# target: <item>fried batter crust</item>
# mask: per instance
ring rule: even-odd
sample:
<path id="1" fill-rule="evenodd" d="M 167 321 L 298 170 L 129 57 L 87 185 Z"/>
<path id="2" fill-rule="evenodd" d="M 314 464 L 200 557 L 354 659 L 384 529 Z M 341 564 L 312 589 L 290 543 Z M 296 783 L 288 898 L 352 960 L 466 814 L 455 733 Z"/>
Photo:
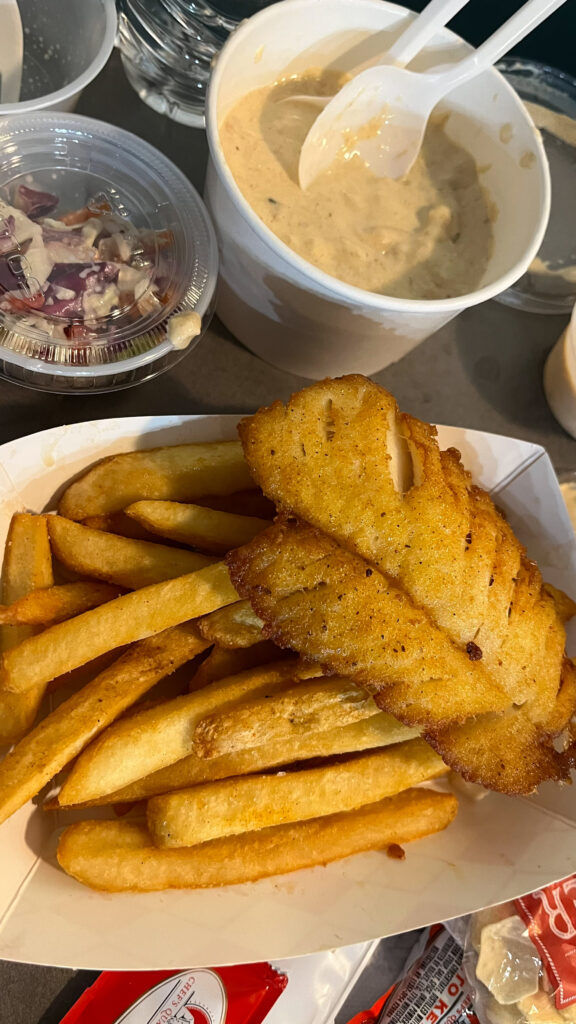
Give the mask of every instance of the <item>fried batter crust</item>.
<path id="1" fill-rule="evenodd" d="M 310 575 L 312 591 L 307 606 L 298 588 L 296 568 L 271 545 L 287 542 L 287 533 L 266 534 L 231 558 L 233 580 L 267 624 L 268 634 L 339 672 L 348 672 L 366 687 L 377 686 L 379 704 L 412 724 L 418 721 L 442 755 L 466 777 L 507 793 L 530 792 L 545 778 L 566 778 L 571 756 L 557 754 L 551 740 L 567 727 L 576 707 L 573 664 L 565 657 L 565 631 L 555 600 L 543 586 L 540 573 L 487 493 L 473 484 L 455 449 L 440 451 L 435 428 L 400 412 L 392 395 L 369 380 L 358 376 L 320 382 L 244 420 L 239 429 L 250 472 L 282 514 L 318 528 L 314 543 L 301 532 L 292 542 L 301 546 L 301 572 Z M 368 627 L 372 595 L 352 611 L 360 630 L 325 602 L 332 583 L 351 601 L 349 580 L 358 572 L 331 552 L 322 569 L 328 576 L 324 593 L 318 583 L 318 550 L 330 538 L 342 554 L 359 556 L 375 574 L 386 656 L 379 651 Z M 425 635 L 424 622 L 435 642 L 422 645 L 420 667 L 390 660 L 402 636 L 394 631 L 390 605 L 394 591 L 415 611 L 416 621 L 401 615 L 402 628 L 414 643 Z M 437 669 L 440 634 L 449 642 L 452 661 Z M 467 656 L 466 672 L 455 674 L 456 653 Z M 507 696 L 505 713 L 498 719 L 495 695 Z M 268 584 L 255 582 L 267 557 Z M 263 606 L 262 584 L 271 591 L 265 614 Z M 476 678 L 481 694 L 470 683 Z M 380 610 L 386 593 L 386 613 Z"/>
<path id="2" fill-rule="evenodd" d="M 565 630 L 552 597 L 543 588 L 540 573 L 488 495 L 473 484 L 455 449 L 440 451 L 435 428 L 400 412 L 391 394 L 366 378 L 354 376 L 318 383 L 297 393 L 285 406 L 281 401 L 241 422 L 240 433 L 247 461 L 255 478 L 280 511 L 313 524 L 392 578 L 462 649 L 472 643 L 495 681 L 516 705 L 526 705 L 531 720 L 541 729 L 553 728 L 554 708 L 564 664 Z"/>
<path id="3" fill-rule="evenodd" d="M 481 661 L 473 661 L 433 621 L 379 571 L 308 524 L 281 521 L 227 557 L 230 573 L 239 594 L 248 598 L 265 625 L 263 632 L 281 646 L 292 648 L 329 671 L 347 675 L 374 694 L 377 704 L 406 724 L 420 728 L 445 761 L 467 779 L 505 793 L 529 793 L 543 778 L 565 779 L 570 766 L 567 757 L 556 752 L 548 735 L 528 719 L 525 709 L 511 707 L 509 698 L 497 687 Z M 574 669 L 564 685 L 570 689 L 568 704 L 574 703 Z M 567 708 L 560 705 L 562 720 Z"/>

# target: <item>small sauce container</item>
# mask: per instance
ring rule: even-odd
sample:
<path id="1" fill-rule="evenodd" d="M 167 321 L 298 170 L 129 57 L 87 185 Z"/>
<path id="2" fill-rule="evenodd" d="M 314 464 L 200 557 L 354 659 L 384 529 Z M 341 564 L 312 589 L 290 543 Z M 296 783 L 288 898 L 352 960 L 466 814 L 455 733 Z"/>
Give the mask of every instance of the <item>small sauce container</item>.
<path id="1" fill-rule="evenodd" d="M 543 382 L 546 398 L 553 415 L 561 425 L 572 437 L 576 438 L 576 305 L 573 310 L 570 322 L 549 354 L 544 367 Z"/>
<path id="2" fill-rule="evenodd" d="M 210 219 L 198 194 L 181 172 L 158 151 L 132 134 L 98 121 L 74 115 L 41 113 L 6 118 L 0 127 L 0 375 L 22 385 L 53 392 L 102 392 L 127 387 L 148 379 L 175 365 L 198 341 L 211 319 L 218 266 L 217 247 Z"/>

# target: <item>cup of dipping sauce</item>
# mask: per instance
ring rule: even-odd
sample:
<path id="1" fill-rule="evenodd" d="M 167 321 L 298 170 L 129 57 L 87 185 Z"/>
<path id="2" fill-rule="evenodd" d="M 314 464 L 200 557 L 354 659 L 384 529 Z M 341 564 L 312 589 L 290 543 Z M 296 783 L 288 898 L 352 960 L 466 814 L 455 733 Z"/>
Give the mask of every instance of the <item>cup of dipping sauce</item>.
<path id="1" fill-rule="evenodd" d="M 424 148 L 416 174 L 417 198 L 410 175 L 396 183 L 379 179 L 379 188 L 391 187 L 375 198 L 364 195 L 363 167 L 356 167 L 348 195 L 340 179 L 333 210 L 325 203 L 336 187 L 335 165 L 309 188 L 318 190 L 296 212 L 287 209 L 299 191 L 296 181 L 297 154 L 284 146 L 292 127 L 286 111 L 292 107 L 296 139 L 311 108 L 283 101 L 287 91 L 310 93 L 311 80 L 328 68 L 331 75 L 353 74 L 391 45 L 415 14 L 397 5 L 369 0 L 284 0 L 250 18 L 231 36 L 217 60 L 207 96 L 207 125 L 210 153 L 205 196 L 217 230 L 221 259 L 217 312 L 227 327 L 252 351 L 278 367 L 309 378 L 353 372 L 371 374 L 396 361 L 464 309 L 495 296 L 523 274 L 539 248 L 548 219 L 550 200 L 549 174 L 542 143 L 518 96 L 495 70 L 489 70 L 459 89 L 437 108 L 431 148 Z M 472 48 L 444 28 L 410 66 L 418 71 L 461 60 Z M 312 88 L 334 92 L 334 80 L 323 79 Z M 256 109 L 240 110 L 239 102 L 256 104 Z M 273 151 L 278 177 L 268 161 Z M 459 205 L 461 191 L 468 196 L 465 206 Z"/>
<path id="2" fill-rule="evenodd" d="M 572 437 L 576 438 L 576 305 L 572 312 L 571 320 L 558 341 L 549 353 L 544 367 L 543 382 L 546 399 L 555 418 Z"/>
<path id="3" fill-rule="evenodd" d="M 132 134 L 101 122 L 72 114 L 42 113 L 5 118 L 0 124 L 0 377 L 40 390 L 68 393 L 109 391 L 142 382 L 170 368 L 194 348 L 211 319 L 217 275 L 217 242 L 204 204 L 189 181 L 163 154 Z"/>

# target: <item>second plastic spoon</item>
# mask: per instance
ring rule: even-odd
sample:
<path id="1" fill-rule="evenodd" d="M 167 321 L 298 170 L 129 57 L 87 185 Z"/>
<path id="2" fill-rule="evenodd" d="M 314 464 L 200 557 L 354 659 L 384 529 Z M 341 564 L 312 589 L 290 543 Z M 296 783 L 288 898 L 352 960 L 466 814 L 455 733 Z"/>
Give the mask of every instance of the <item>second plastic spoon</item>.
<path id="1" fill-rule="evenodd" d="M 343 87 L 319 115 L 307 135 L 300 154 L 299 179 L 303 190 L 323 171 L 327 169 L 341 150 L 358 153 L 375 174 L 382 177 L 398 178 L 408 172 L 419 152 L 428 119 L 434 107 L 446 94 L 491 66 L 513 46 L 566 1 L 564 0 L 530 0 L 474 52 L 456 64 L 438 72 L 418 73 L 392 66 L 379 65 L 362 72 Z"/>

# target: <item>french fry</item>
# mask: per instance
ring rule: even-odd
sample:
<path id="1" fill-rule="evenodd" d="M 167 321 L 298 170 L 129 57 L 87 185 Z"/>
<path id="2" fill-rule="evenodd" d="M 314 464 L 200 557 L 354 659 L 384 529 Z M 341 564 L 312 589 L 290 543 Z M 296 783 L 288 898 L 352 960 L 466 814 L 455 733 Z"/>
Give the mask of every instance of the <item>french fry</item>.
<path id="1" fill-rule="evenodd" d="M 366 803 L 373 803 L 443 774 L 449 771 L 438 755 L 420 738 L 379 751 L 362 753 L 337 763 L 276 774 L 252 775 L 203 784 L 150 799 L 147 808 L 147 824 L 155 844 L 161 847 L 191 846 L 225 836 L 352 810 Z"/>
<path id="2" fill-rule="evenodd" d="M 47 516 L 46 520 L 53 552 L 56 558 L 68 568 L 84 576 L 90 576 L 134 590 L 193 572 L 212 564 L 214 560 L 207 556 L 182 549 L 113 534 L 90 528 L 59 516 Z"/>
<path id="3" fill-rule="evenodd" d="M 131 648 L 110 667 L 52 712 L 15 746 L 0 765 L 0 822 L 5 820 L 35 794 L 113 720 L 159 680 L 204 649 L 207 644 L 190 623 L 145 640 Z"/>
<path id="4" fill-rule="evenodd" d="M 155 499 L 190 502 L 206 494 L 228 494 L 254 486 L 244 458 L 240 441 L 225 441 L 182 445 L 131 452 L 105 458 L 67 488 L 60 501 L 59 513 L 67 518 L 81 520 L 91 516 L 116 512 L 137 501 L 144 499 Z"/>
<path id="5" fill-rule="evenodd" d="M 110 650 L 160 632 L 238 599 L 224 563 L 218 563 L 193 573 L 137 590 L 47 629 L 4 654 L 0 666 L 0 684 L 4 689 L 16 692 L 25 692 L 77 667 Z"/>
<path id="6" fill-rule="evenodd" d="M 47 528 L 43 517 L 19 512 L 12 517 L 7 539 L 3 563 L 1 596 L 4 603 L 10 605 L 32 593 L 37 589 L 52 587 L 54 581 L 51 552 Z M 14 742 L 30 729 L 35 719 L 45 691 L 43 685 L 24 694 L 0 693 L 0 745 Z M 35 627 L 18 625 L 0 626 L 0 653 L 16 646 L 36 632 Z"/>
<path id="7" fill-rule="evenodd" d="M 268 664 L 284 656 L 284 652 L 270 641 L 262 641 L 250 647 L 232 650 L 215 646 L 198 668 L 190 681 L 189 688 L 191 692 L 214 681 L 228 677 L 258 666 Z M 198 627 L 202 620 L 197 620 Z M 289 656 L 287 651 L 285 656 Z"/>
<path id="8" fill-rule="evenodd" d="M 25 625 L 48 626 L 72 617 L 121 595 L 118 587 L 98 582 L 75 582 L 36 590 L 8 605 L 0 606 L 0 625 Z"/>
<path id="9" fill-rule="evenodd" d="M 205 495 L 195 499 L 195 503 L 205 507 L 241 515 L 254 516 L 271 521 L 276 514 L 276 508 L 272 501 L 265 497 L 260 489 L 254 487 L 250 489 L 235 492 L 228 495 Z"/>
<path id="10" fill-rule="evenodd" d="M 248 601 L 239 601 L 205 617 L 199 621 L 199 627 L 203 635 L 207 639 L 221 647 L 234 649 L 239 648 L 249 647 L 263 640 L 262 631 L 262 622 L 254 612 Z"/>
<path id="11" fill-rule="evenodd" d="M 284 741 L 268 743 L 211 759 L 200 758 L 192 754 L 115 792 L 74 807 L 81 807 L 141 801 L 157 795 L 211 781 L 244 775 L 286 765 L 288 759 L 291 763 L 363 751 L 403 742 L 418 736 L 416 731 L 405 726 L 384 711 L 370 718 L 334 729 L 297 736 L 288 751 Z M 55 801 L 54 807 L 67 807 L 60 794 Z"/>
<path id="12" fill-rule="evenodd" d="M 83 525 L 89 528 L 122 536 L 133 539 L 144 540 L 155 543 L 157 542 L 157 537 L 142 527 L 134 519 L 130 519 L 123 511 L 104 515 L 100 515 L 88 517 L 81 521 Z"/>
<path id="13" fill-rule="evenodd" d="M 117 722 L 92 744 L 77 761 L 62 788 L 61 797 L 63 803 L 72 804 L 91 800 L 121 788 L 192 753 L 194 729 L 199 720 L 215 708 L 230 705 L 254 694 L 273 693 L 300 675 L 314 671 L 294 658 L 239 674 L 135 715 L 129 719 Z"/>
<path id="14" fill-rule="evenodd" d="M 125 509 L 126 515 L 151 532 L 181 543 L 212 553 L 221 555 L 225 554 L 231 549 L 246 543 L 263 530 L 270 525 L 268 520 L 215 510 L 198 505 L 167 501 L 142 500 L 131 504 Z"/>
<path id="15" fill-rule="evenodd" d="M 344 725 L 378 714 L 379 710 L 372 697 L 346 677 L 321 677 L 276 694 L 268 699 L 252 698 L 238 708 L 221 710 L 203 719 L 197 727 L 194 739 L 194 751 L 201 757 L 209 758 L 274 741 L 285 741 L 288 750 L 295 737 Z"/>
<path id="16" fill-rule="evenodd" d="M 57 860 L 66 872 L 92 888 L 107 891 L 150 891 L 174 888 L 200 888 L 238 884 L 328 863 L 354 854 L 406 843 L 440 831 L 448 826 L 457 813 L 457 799 L 451 795 L 417 788 L 352 811 L 221 839 L 190 848 L 157 849 L 144 825 L 124 821 L 86 821 L 71 825 L 61 834 Z"/>
<path id="17" fill-rule="evenodd" d="M 106 653 L 73 670 L 51 680 L 46 689 L 48 694 L 66 689 L 71 690 L 78 690 L 90 682 L 98 675 L 106 669 L 124 653 L 128 648 L 121 648 Z"/>

